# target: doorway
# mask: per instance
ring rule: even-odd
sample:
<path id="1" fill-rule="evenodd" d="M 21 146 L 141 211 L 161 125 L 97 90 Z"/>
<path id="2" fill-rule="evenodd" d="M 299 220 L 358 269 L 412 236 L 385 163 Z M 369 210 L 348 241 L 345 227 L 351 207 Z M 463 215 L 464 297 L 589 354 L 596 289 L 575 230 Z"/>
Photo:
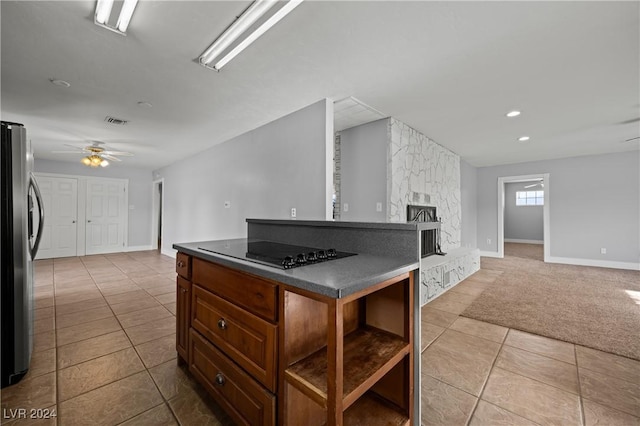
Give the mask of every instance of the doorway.
<path id="1" fill-rule="evenodd" d="M 164 178 L 153 182 L 152 205 L 152 248 L 157 249 L 160 254 L 162 252 L 163 224 L 163 218 Z"/>
<path id="2" fill-rule="evenodd" d="M 520 197 L 524 197 L 542 195 L 543 202 L 542 211 L 542 226 L 543 258 L 546 263 L 550 257 L 550 249 L 551 245 L 549 221 L 550 217 L 550 192 L 549 173 L 541 174 L 518 176 L 504 177 L 498 178 L 498 236 L 497 240 L 498 248 L 498 257 L 503 258 L 505 251 L 505 214 L 508 207 L 507 203 L 516 200 L 507 200 L 507 185 L 515 183 L 527 183 L 522 185 Z M 537 238 L 525 239 L 521 238 L 522 242 L 539 244 L 541 242 Z M 525 200 L 524 203 L 532 205 L 541 200 Z M 538 188 L 544 188 L 543 193 L 539 194 Z"/>

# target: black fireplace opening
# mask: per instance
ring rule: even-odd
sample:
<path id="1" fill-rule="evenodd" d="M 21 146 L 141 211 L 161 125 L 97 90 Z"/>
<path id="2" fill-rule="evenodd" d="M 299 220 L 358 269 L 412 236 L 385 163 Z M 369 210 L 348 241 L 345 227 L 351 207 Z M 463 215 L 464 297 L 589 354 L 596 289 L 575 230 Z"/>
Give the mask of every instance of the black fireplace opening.
<path id="1" fill-rule="evenodd" d="M 436 254 L 436 243 L 437 245 L 436 236 L 437 234 L 435 229 L 425 230 L 421 231 L 421 256 L 422 258 L 430 256 Z"/>
<path id="2" fill-rule="evenodd" d="M 428 229 L 420 231 L 421 247 L 421 256 L 422 258 L 434 255 L 445 255 L 440 248 L 440 221 L 436 215 L 437 211 L 435 206 L 407 205 L 407 222 L 431 222 L 438 223 L 437 227 L 433 229 Z"/>

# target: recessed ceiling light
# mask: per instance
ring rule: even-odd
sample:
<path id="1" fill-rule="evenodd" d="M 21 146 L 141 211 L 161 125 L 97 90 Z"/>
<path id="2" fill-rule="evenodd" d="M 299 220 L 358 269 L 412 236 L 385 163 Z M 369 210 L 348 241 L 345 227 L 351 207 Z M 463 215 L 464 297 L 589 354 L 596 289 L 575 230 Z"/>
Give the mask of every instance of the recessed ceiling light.
<path id="1" fill-rule="evenodd" d="M 509 112 L 505 115 L 510 118 L 511 118 L 519 116 L 521 113 L 520 111 L 514 110 Z"/>
<path id="2" fill-rule="evenodd" d="M 69 83 L 66 81 L 58 79 L 54 79 L 52 78 L 48 80 L 53 84 L 57 86 L 64 87 L 70 87 L 70 83 Z"/>
<path id="3" fill-rule="evenodd" d="M 146 108 L 151 108 L 154 106 L 149 102 L 144 101 L 140 101 L 136 103 L 139 107 Z"/>
<path id="4" fill-rule="evenodd" d="M 530 137 L 528 136 L 523 136 L 519 138 L 518 137 L 518 141 L 523 142 L 530 140 Z"/>

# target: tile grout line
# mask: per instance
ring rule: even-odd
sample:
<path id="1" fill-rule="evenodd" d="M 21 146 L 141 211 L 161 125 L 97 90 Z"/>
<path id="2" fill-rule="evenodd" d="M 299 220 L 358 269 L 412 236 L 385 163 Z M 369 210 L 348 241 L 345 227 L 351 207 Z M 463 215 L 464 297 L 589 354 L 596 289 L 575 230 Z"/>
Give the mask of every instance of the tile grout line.
<path id="1" fill-rule="evenodd" d="M 574 343 L 574 356 L 576 364 L 576 372 L 578 388 L 578 392 L 580 409 L 581 425 L 584 426 L 586 421 L 583 398 L 582 396 L 582 392 L 578 362 L 577 351 L 577 347 Z"/>
<path id="2" fill-rule="evenodd" d="M 139 359 L 146 373 L 150 379 L 154 386 L 154 387 L 162 399 L 163 402 L 140 413 L 138 413 L 126 419 L 119 423 L 119 425 L 134 418 L 161 405 L 166 405 L 175 421 L 180 424 L 175 414 L 168 403 L 158 386 L 147 366 L 144 362 L 138 350 L 129 336 L 121 322 L 113 310 L 110 303 L 106 300 L 105 296 L 105 300 L 109 308 L 112 312 L 116 320 L 130 343 L 132 348 L 135 352 Z M 101 289 L 99 289 L 100 293 L 104 295 Z M 109 258 L 108 260 L 113 264 L 113 263 Z M 130 279 L 126 273 L 127 279 Z M 141 289 L 144 290 L 148 294 L 145 289 Z M 142 343 L 147 343 L 146 341 Z M 115 383 L 114 381 L 110 383 Z M 118 266 L 114 264 L 114 266 Z M 137 372 L 136 374 L 141 372 Z"/>
<path id="3" fill-rule="evenodd" d="M 498 350 L 489 370 L 479 393 L 476 400 L 473 408 L 470 413 L 466 423 L 468 426 L 474 415 L 478 405 L 481 400 L 483 394 L 487 384 L 490 376 L 494 368 L 498 358 L 501 352 L 507 337 L 510 329 L 508 329 L 500 346 L 499 350 Z"/>
<path id="4" fill-rule="evenodd" d="M 118 324 L 131 344 L 131 348 L 135 351 L 143 367 L 143 370 L 135 372 L 120 378 L 117 380 L 107 383 L 96 388 L 80 394 L 68 399 L 67 401 L 96 390 L 117 382 L 145 371 L 151 380 L 163 401 L 162 403 L 150 408 L 127 419 L 120 423 L 123 423 L 135 417 L 161 405 L 166 405 L 179 425 L 178 419 L 176 418 L 167 401 L 162 394 L 159 389 L 149 370 L 144 362 L 135 346 L 126 332 L 120 321 L 111 307 L 104 294 L 97 284 L 97 283 L 87 268 L 85 263 L 80 257 L 79 259 L 83 266 L 91 278 L 114 317 L 118 323 Z M 56 408 L 61 403 L 58 382 L 58 371 L 64 369 L 58 369 L 57 362 L 58 347 L 57 334 L 57 329 L 54 322 L 54 328 L 56 340 L 56 362 L 55 366 L 56 382 Z M 55 301 L 55 278 L 54 281 L 54 320 L 55 322 L 55 310 L 56 306 Z M 105 354 L 86 361 L 89 361 L 100 358 L 103 356 L 118 352 L 118 351 Z M 110 333 L 104 333 L 104 334 L 81 340 L 82 341 L 88 340 L 94 337 L 98 337 Z M 76 341 L 69 344 L 77 343 Z M 59 408 L 57 412 L 59 416 Z M 81 364 L 79 363 L 74 365 Z M 95 321 L 101 320 L 99 319 Z"/>

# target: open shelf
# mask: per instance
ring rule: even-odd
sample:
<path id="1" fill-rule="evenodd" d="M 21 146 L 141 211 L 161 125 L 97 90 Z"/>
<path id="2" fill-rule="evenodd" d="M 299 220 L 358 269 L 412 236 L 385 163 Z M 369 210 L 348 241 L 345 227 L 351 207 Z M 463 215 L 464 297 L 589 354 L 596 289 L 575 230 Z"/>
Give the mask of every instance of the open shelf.
<path id="1" fill-rule="evenodd" d="M 344 337 L 344 348 L 343 369 L 344 373 L 343 396 L 343 403 L 345 408 L 350 406 L 378 380 L 402 360 L 410 351 L 410 344 L 400 337 L 396 335 L 370 327 L 363 327 L 356 330 Z M 287 368 L 285 374 L 290 383 L 322 406 L 326 408 L 327 392 L 327 352 L 326 347 Z"/>
<path id="2" fill-rule="evenodd" d="M 409 425 L 410 419 L 396 407 L 388 403 L 377 397 L 372 392 L 367 392 L 362 396 L 350 407 L 344 413 L 343 422 L 345 426 L 402 426 Z"/>

